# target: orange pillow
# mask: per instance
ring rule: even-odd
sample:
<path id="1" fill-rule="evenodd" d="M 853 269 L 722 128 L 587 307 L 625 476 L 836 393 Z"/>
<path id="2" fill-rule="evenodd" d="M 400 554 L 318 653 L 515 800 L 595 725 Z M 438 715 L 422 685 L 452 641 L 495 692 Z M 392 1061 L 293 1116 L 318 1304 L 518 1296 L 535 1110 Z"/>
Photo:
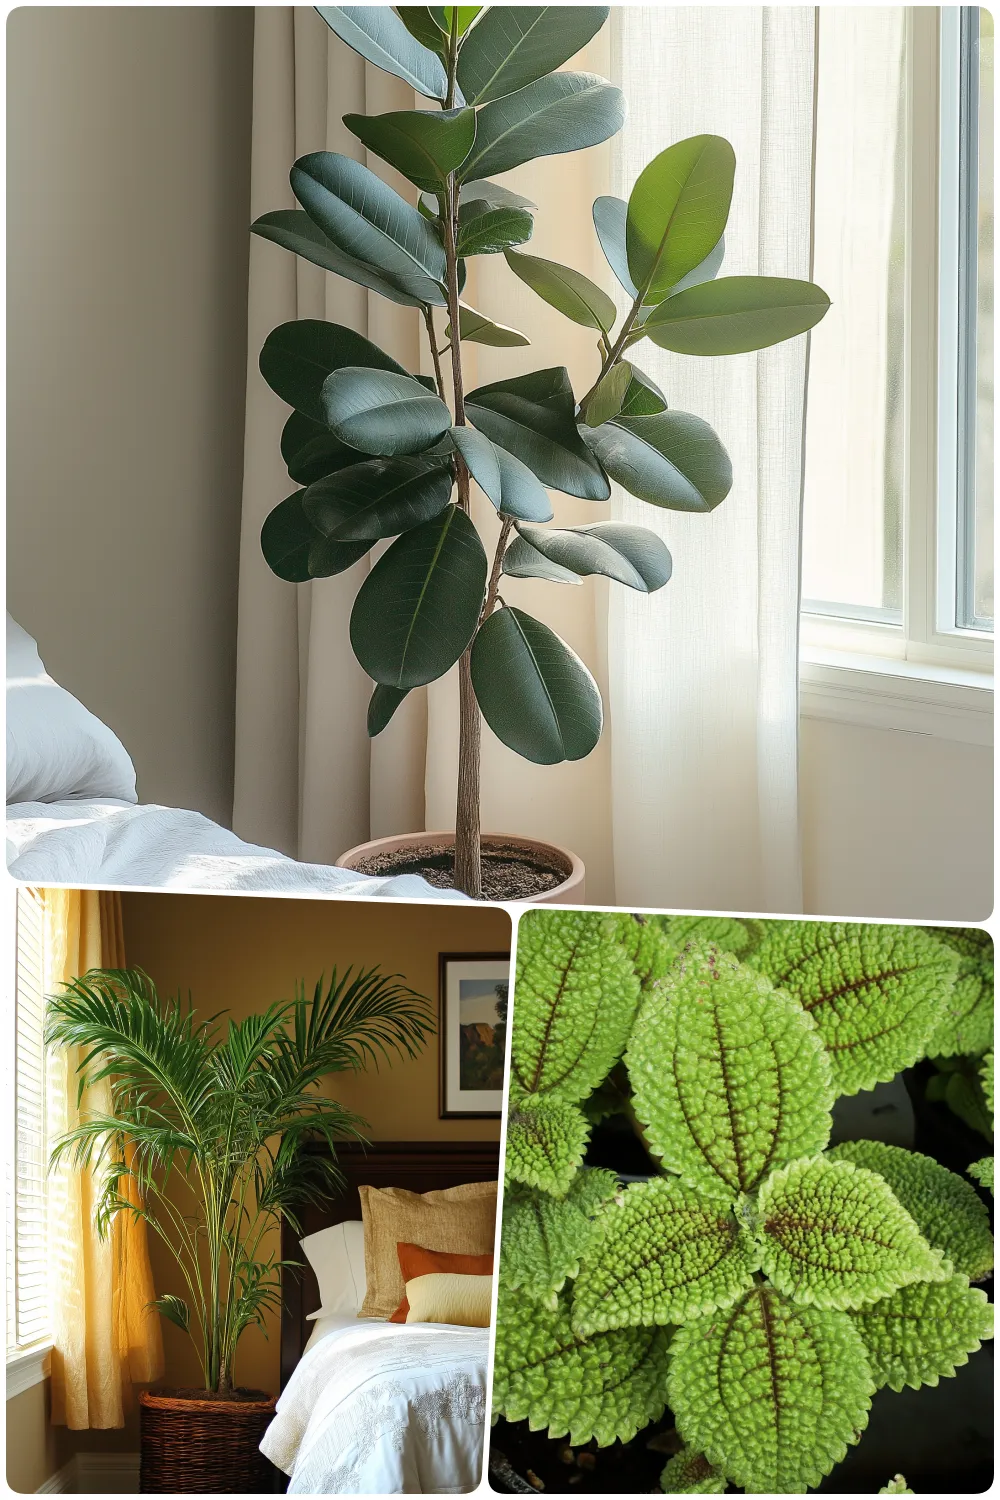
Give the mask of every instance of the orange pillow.
<path id="1" fill-rule="evenodd" d="M 435 1251 L 407 1242 L 399 1242 L 397 1246 L 397 1254 L 404 1283 L 419 1276 L 437 1273 L 454 1273 L 470 1275 L 493 1275 L 494 1259 L 492 1254 L 464 1254 Z M 405 1296 L 388 1321 L 396 1323 L 405 1323 L 410 1308 Z"/>

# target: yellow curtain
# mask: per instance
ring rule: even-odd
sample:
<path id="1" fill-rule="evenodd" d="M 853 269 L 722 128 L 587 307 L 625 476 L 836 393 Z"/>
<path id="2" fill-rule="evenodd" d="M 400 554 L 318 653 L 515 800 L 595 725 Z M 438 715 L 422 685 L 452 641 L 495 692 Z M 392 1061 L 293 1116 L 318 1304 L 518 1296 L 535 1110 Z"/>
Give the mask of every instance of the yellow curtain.
<path id="1" fill-rule="evenodd" d="M 149 1383 L 163 1374 L 163 1353 L 158 1314 L 147 1305 L 155 1297 L 144 1222 L 119 1213 L 110 1236 L 101 1241 L 92 1217 L 97 1191 L 93 1173 L 67 1166 L 52 1174 L 49 1186 L 49 1244 L 54 1347 L 51 1360 L 52 1422 L 72 1429 L 121 1427 L 131 1398 L 131 1383 Z M 45 890 L 46 981 L 49 991 L 95 967 L 125 967 L 120 898 L 116 892 Z M 74 1127 L 82 1112 L 109 1110 L 110 1096 L 107 1080 L 88 1090 L 78 1103 L 78 1048 L 54 1049 L 49 1057 L 49 1138 Z"/>

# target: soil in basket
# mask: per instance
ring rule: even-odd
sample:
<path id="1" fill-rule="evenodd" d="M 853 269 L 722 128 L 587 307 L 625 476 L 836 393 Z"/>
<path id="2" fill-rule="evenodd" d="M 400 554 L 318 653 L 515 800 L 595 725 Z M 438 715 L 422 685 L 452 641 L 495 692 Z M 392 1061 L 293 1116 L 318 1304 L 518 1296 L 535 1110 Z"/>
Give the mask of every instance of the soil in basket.
<path id="1" fill-rule="evenodd" d="M 249 1403 L 270 1402 L 273 1398 L 269 1393 L 259 1390 L 240 1388 L 234 1388 L 227 1392 L 193 1388 L 150 1389 L 149 1396 L 182 1400 L 214 1402 Z"/>
<path id="2" fill-rule="evenodd" d="M 529 856 L 515 845 L 494 844 L 482 851 L 482 876 L 483 900 L 527 900 L 553 889 L 566 879 L 566 872 Z M 414 874 L 421 876 L 431 885 L 443 889 L 454 889 L 454 847 L 410 845 L 406 850 L 377 852 L 354 863 L 353 868 L 359 873 L 375 876 Z"/>

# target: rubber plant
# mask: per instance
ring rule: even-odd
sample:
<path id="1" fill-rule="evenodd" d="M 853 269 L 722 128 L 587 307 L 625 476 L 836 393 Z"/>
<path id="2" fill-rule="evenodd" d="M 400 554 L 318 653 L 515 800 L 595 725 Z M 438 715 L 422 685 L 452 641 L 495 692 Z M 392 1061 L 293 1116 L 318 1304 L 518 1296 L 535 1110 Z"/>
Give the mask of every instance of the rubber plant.
<path id="1" fill-rule="evenodd" d="M 179 1268 L 189 1296 L 161 1295 L 155 1304 L 162 1316 L 190 1335 L 199 1356 L 205 1391 L 233 1391 L 236 1349 L 245 1330 L 279 1311 L 282 1267 L 272 1233 L 284 1215 L 295 1229 L 302 1206 L 334 1195 L 343 1180 L 336 1162 L 336 1141 L 361 1138 L 362 1118 L 317 1091 L 326 1075 L 417 1054 L 433 1027 L 428 1002 L 400 980 L 372 968 L 333 976 L 307 999 L 304 991 L 243 1020 L 199 1019 L 189 1003 L 163 998 L 142 970 L 90 970 L 47 1001 L 46 1043 L 79 1049 L 80 1103 L 89 1087 L 107 1079 L 111 1109 L 101 1112 L 82 1110 L 80 1123 L 53 1143 L 52 1166 L 64 1160 L 96 1173 L 96 1226 L 105 1237 L 119 1212 L 140 1216 L 165 1245 Z M 322 1140 L 330 1150 L 315 1154 L 304 1149 L 310 1140 Z"/>
<path id="2" fill-rule="evenodd" d="M 925 1155 L 873 1140 L 830 1144 L 834 1100 L 890 1079 L 920 1058 L 947 1012 L 959 967 L 955 949 L 926 929 L 886 925 L 653 918 L 550 911 L 524 915 L 518 930 L 494 1390 L 495 1413 L 578 1444 L 627 1441 L 670 1406 L 683 1447 L 664 1467 L 661 1486 L 667 1493 L 801 1492 L 818 1485 L 863 1433 L 875 1390 L 938 1383 L 992 1335 L 992 1308 L 974 1283 L 990 1274 L 994 1251 L 987 1210 L 973 1185 Z M 582 1164 L 592 1123 L 614 1108 L 624 1111 L 660 1168 L 648 1180 L 622 1185 L 615 1173 Z"/>
<path id="3" fill-rule="evenodd" d="M 661 539 L 645 528 L 605 521 L 552 529 L 551 491 L 607 503 L 613 481 L 653 506 L 707 514 L 725 499 L 733 482 L 730 461 L 713 429 L 698 416 L 668 409 L 666 398 L 630 356 L 642 339 L 694 357 L 738 354 L 778 343 L 813 328 L 830 305 L 823 290 L 803 280 L 718 274 L 735 173 L 734 150 L 724 138 L 703 134 L 670 146 L 641 172 L 628 200 L 599 196 L 592 208 L 597 238 L 630 304 L 622 318 L 607 291 L 576 270 L 518 250 L 533 234 L 535 205 L 495 180 L 532 159 L 589 148 L 615 135 L 626 118 L 622 92 L 598 76 L 562 69 L 606 21 L 610 7 L 317 7 L 329 27 L 362 57 L 412 86 L 432 107 L 343 118 L 362 146 L 406 178 L 413 190 L 404 198 L 366 166 L 342 154 L 318 150 L 296 160 L 289 178 L 299 208 L 265 213 L 252 232 L 415 313 L 426 331 L 433 376 L 407 371 L 367 338 L 337 323 L 300 319 L 273 330 L 260 351 L 260 369 L 268 385 L 292 408 L 280 445 L 295 490 L 268 516 L 260 536 L 264 558 L 277 576 L 296 583 L 343 572 L 385 538 L 397 538 L 370 568 L 353 605 L 349 636 L 358 661 L 375 684 L 368 713 L 368 734 L 380 734 L 408 693 L 457 667 L 460 709 L 455 884 L 480 897 L 480 712 L 499 739 L 530 761 L 546 764 L 583 758 L 598 744 L 604 718 L 600 693 L 588 668 L 550 627 L 504 599 L 503 579 L 531 577 L 572 584 L 595 573 L 647 594 L 667 584 L 673 563 Z M 562 365 L 522 373 L 468 391 L 463 371 L 463 342 L 513 349 L 530 343 L 521 332 L 497 324 L 462 300 L 470 258 L 503 254 L 511 271 L 562 314 L 596 334 L 595 379 L 579 397 Z M 471 516 L 473 480 L 497 512 L 482 536 Z"/>

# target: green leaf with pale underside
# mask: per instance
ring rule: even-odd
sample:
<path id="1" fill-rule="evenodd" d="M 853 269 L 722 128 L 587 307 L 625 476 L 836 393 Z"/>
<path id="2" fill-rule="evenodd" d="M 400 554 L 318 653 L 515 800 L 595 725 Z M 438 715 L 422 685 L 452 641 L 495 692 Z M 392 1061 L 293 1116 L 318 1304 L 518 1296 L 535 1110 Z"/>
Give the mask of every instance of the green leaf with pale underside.
<path id="1" fill-rule="evenodd" d="M 505 1155 L 505 1173 L 508 1181 L 539 1189 L 559 1197 L 566 1193 L 582 1161 L 589 1133 L 589 1123 L 578 1106 L 556 1100 L 525 1098 L 512 1092 L 509 1103 Z"/>
<path id="2" fill-rule="evenodd" d="M 660 1485 L 663 1494 L 723 1494 L 727 1487 L 727 1479 L 723 1472 L 708 1462 L 704 1455 L 693 1449 L 685 1447 L 666 1464 L 661 1474 Z"/>
<path id="3" fill-rule="evenodd" d="M 758 1259 L 756 1246 L 723 1198 L 712 1198 L 676 1179 L 663 1179 L 629 1186 L 618 1201 L 604 1208 L 598 1218 L 596 1242 L 585 1258 L 573 1291 L 573 1325 L 583 1335 L 618 1327 L 679 1324 L 730 1304 L 751 1286 Z"/>
<path id="4" fill-rule="evenodd" d="M 478 311 L 464 304 L 460 304 L 459 314 L 460 340 L 478 343 L 488 346 L 505 348 L 530 346 L 530 340 L 516 329 L 497 323 Z M 449 323 L 446 328 L 446 337 L 451 338 L 451 327 Z"/>
<path id="5" fill-rule="evenodd" d="M 596 428 L 581 428 L 581 434 L 610 477 L 636 497 L 665 508 L 697 513 L 708 513 L 724 500 L 732 487 L 732 466 L 727 452 L 708 422 L 687 413 L 666 410 L 649 416 L 631 417 L 621 416 Z"/>
<path id="6" fill-rule="evenodd" d="M 590 279 L 574 269 L 546 259 L 511 250 L 504 255 L 511 270 L 546 302 L 571 320 L 583 326 L 608 334 L 616 321 L 617 310 L 612 299 Z"/>
<path id="7" fill-rule="evenodd" d="M 646 1141 L 668 1169 L 710 1192 L 726 1191 L 732 1199 L 753 1189 L 772 1169 L 823 1149 L 829 1137 L 833 1097 L 828 1060 L 815 1028 L 794 1002 L 730 956 L 710 947 L 684 952 L 663 980 L 644 996 L 626 1057 L 638 1118 L 646 1124 Z"/>
<path id="8" fill-rule="evenodd" d="M 367 61 L 400 78 L 426 97 L 444 99 L 447 92 L 447 76 L 442 61 L 411 35 L 402 21 L 389 6 L 350 6 L 346 7 L 317 7 L 318 13 L 336 35 Z"/>
<path id="9" fill-rule="evenodd" d="M 816 1159 L 799 1161 L 773 1173 L 760 1189 L 756 1213 L 762 1268 L 772 1284 L 799 1304 L 845 1310 L 868 1305 L 913 1282 L 946 1279 L 952 1271 L 939 1250 L 932 1249 L 882 1177 L 847 1160 Z"/>
<path id="10" fill-rule="evenodd" d="M 587 73 L 561 72 L 542 78 L 509 95 L 494 100 L 478 110 L 476 144 L 459 174 L 462 179 L 486 178 L 506 172 L 523 163 L 547 155 L 561 154 L 599 144 L 617 132 L 625 121 L 625 103 L 621 91 L 597 75 Z"/>
<path id="11" fill-rule="evenodd" d="M 501 1273 L 504 1287 L 511 1290 L 522 1289 L 527 1296 L 554 1309 L 557 1305 L 557 1295 L 568 1278 L 577 1276 L 582 1258 L 598 1233 L 594 1217 L 600 1207 L 616 1195 L 617 1179 L 611 1171 L 583 1168 L 575 1173 L 565 1197 L 558 1199 L 539 1191 L 508 1190 L 504 1196 L 501 1248 Z"/>
<path id="12" fill-rule="evenodd" d="M 329 374 L 322 388 L 321 401 L 327 423 L 335 437 L 364 453 L 380 456 L 408 455 L 422 451 L 437 442 L 451 427 L 451 414 L 446 404 L 410 376 L 387 371 L 348 367 Z"/>
<path id="13" fill-rule="evenodd" d="M 685 1325 L 674 1336 L 667 1387 L 668 1401 L 686 1441 L 749 1493 L 799 1493 L 816 1486 L 858 1439 L 867 1422 L 874 1384 L 861 1337 L 848 1314 L 794 1305 L 771 1288 L 758 1287 L 731 1308 Z"/>
<path id="14" fill-rule="evenodd" d="M 729 142 L 716 135 L 699 135 L 677 142 L 658 154 L 639 175 L 628 201 L 626 236 L 629 276 L 635 287 L 643 292 L 643 302 L 654 304 L 661 301 L 680 280 L 702 262 L 718 242 L 726 226 L 733 189 L 735 155 Z"/>
<path id="15" fill-rule="evenodd" d="M 899 1393 L 907 1386 L 917 1390 L 922 1384 L 937 1385 L 940 1378 L 951 1377 L 985 1339 L 993 1337 L 993 1309 L 984 1292 L 970 1287 L 966 1277 L 958 1275 L 942 1282 L 923 1282 L 910 1285 L 852 1316 L 864 1342 L 877 1387 L 888 1386 Z"/>
<path id="16" fill-rule="evenodd" d="M 510 7 L 490 7 L 459 52 L 458 80 L 465 96 L 472 103 L 480 104 L 503 97 L 554 71 L 578 52 L 600 29 L 608 15 L 608 7 L 549 6 L 543 7 L 514 6 Z"/>

